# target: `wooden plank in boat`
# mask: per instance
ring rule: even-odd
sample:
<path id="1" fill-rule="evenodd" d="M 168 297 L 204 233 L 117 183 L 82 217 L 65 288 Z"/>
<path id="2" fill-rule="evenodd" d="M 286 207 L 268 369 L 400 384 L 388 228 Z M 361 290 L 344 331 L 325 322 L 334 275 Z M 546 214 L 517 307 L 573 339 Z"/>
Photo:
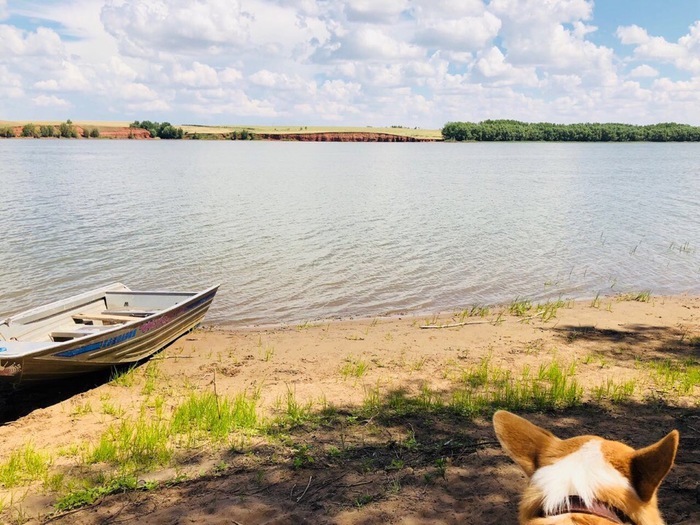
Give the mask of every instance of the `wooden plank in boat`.
<path id="1" fill-rule="evenodd" d="M 82 321 L 87 320 L 97 320 L 101 321 L 121 323 L 126 322 L 133 321 L 137 318 L 134 317 L 122 315 L 91 314 L 72 314 L 73 319 Z"/>
<path id="2" fill-rule="evenodd" d="M 140 318 L 147 317 L 152 315 L 157 312 L 150 310 L 105 310 L 101 312 L 103 315 L 107 315 L 128 316 Z"/>
<path id="3" fill-rule="evenodd" d="M 87 335 L 95 334 L 111 327 L 109 326 L 78 325 L 78 328 L 71 330 L 60 330 L 54 331 L 49 334 L 53 341 L 61 340 L 65 340 L 83 337 Z"/>

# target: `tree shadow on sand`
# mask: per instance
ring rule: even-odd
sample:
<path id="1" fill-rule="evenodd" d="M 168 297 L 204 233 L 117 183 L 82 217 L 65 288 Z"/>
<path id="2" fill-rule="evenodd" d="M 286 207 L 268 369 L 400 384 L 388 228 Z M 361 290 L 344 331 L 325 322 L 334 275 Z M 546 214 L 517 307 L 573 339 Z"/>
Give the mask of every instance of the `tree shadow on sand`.
<path id="1" fill-rule="evenodd" d="M 551 330 L 567 343 L 577 343 L 590 344 L 597 354 L 607 354 L 617 360 L 626 361 L 641 361 L 645 362 L 669 359 L 697 359 L 700 354 L 700 340 L 696 337 L 690 337 L 688 331 L 682 327 L 676 327 L 641 325 L 627 325 L 620 329 L 600 329 L 592 325 L 558 325 Z"/>
<path id="2" fill-rule="evenodd" d="M 499 406 L 485 406 L 483 414 L 471 419 L 448 407 L 427 406 L 420 397 L 406 395 L 407 390 L 397 389 L 375 399 L 371 407 L 347 407 L 327 409 L 309 415 L 296 423 L 287 422 L 270 430 L 270 439 L 226 453 L 215 472 L 197 480 L 177 483 L 152 490 L 110 495 L 94 506 L 51 519 L 54 523 L 99 524 L 145 521 L 152 523 L 256 523 L 373 524 L 394 523 L 497 524 L 516 525 L 518 499 L 526 481 L 523 474 L 500 449 L 492 429 L 490 416 Z M 660 489 L 659 501 L 668 525 L 695 522 L 700 514 L 696 491 L 700 464 L 700 408 L 679 408 L 662 403 L 648 404 L 634 402 L 605 407 L 589 404 L 561 411 L 524 414 L 528 418 L 563 438 L 592 433 L 627 443 L 637 448 L 653 443 L 675 427 L 682 433 L 677 463 Z"/>

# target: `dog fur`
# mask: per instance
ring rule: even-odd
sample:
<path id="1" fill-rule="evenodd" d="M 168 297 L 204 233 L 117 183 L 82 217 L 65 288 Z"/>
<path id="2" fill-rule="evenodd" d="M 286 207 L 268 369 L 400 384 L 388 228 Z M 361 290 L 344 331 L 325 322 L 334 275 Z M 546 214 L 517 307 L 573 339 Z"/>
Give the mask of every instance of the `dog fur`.
<path id="1" fill-rule="evenodd" d="M 520 417 L 505 411 L 497 411 L 493 418 L 495 432 L 504 450 L 523 470 L 530 479 L 519 506 L 519 521 L 521 525 L 609 525 L 613 524 L 648 525 L 663 525 L 664 523 L 657 505 L 657 489 L 673 464 L 678 446 L 679 434 L 675 429 L 653 445 L 636 450 L 620 442 L 606 440 L 597 436 L 580 436 L 564 440 Z"/>

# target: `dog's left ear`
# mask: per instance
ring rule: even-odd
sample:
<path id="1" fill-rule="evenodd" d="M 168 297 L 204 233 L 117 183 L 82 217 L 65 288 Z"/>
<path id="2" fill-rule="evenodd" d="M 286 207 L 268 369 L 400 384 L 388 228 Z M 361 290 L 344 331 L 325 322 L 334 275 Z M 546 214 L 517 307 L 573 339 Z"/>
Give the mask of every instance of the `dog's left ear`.
<path id="1" fill-rule="evenodd" d="M 523 470 L 527 476 L 531 477 L 540 465 L 539 459 L 541 452 L 547 448 L 552 441 L 558 441 L 558 438 L 551 433 L 516 415 L 506 411 L 500 410 L 495 413 L 493 417 L 494 430 L 500 443 L 506 452 Z"/>
<path id="2" fill-rule="evenodd" d="M 677 430 L 673 431 L 656 443 L 635 452 L 632 461 L 632 482 L 640 498 L 645 502 L 650 500 L 655 493 L 658 487 L 670 470 L 673 464 L 679 443 L 679 434 Z"/>

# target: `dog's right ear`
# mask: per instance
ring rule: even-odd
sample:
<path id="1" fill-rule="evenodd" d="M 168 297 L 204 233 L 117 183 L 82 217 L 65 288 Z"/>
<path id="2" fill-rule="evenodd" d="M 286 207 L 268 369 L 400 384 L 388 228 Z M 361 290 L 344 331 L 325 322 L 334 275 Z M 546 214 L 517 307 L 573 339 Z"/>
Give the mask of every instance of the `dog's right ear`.
<path id="1" fill-rule="evenodd" d="M 552 433 L 535 425 L 524 419 L 509 412 L 501 410 L 496 412 L 493 417 L 494 430 L 499 441 L 506 452 L 523 470 L 530 478 L 539 467 L 539 455 L 554 440 L 559 440 Z"/>

